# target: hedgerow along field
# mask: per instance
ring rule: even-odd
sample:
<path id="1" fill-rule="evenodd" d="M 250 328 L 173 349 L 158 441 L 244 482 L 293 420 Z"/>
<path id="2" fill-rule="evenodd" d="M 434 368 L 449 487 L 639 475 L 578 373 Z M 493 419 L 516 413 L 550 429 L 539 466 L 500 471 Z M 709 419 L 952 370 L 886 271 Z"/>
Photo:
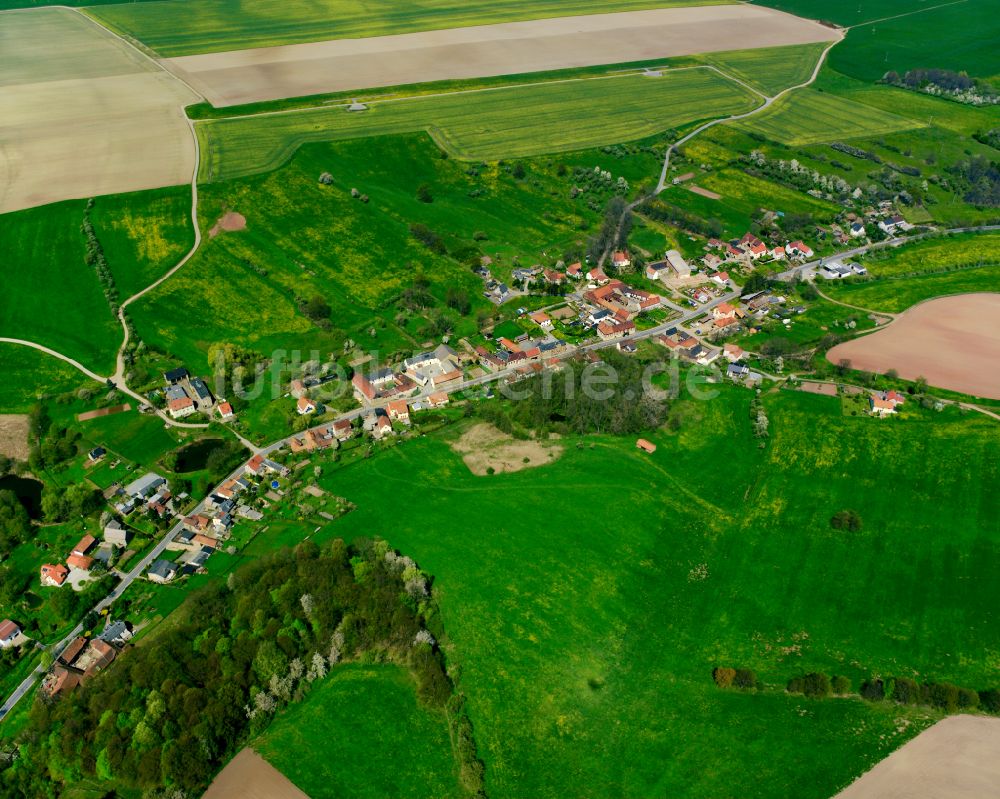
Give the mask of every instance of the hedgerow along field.
<path id="1" fill-rule="evenodd" d="M 612 0 L 599 6 L 579 0 L 544 0 L 458 3 L 453 0 L 431 0 L 417 4 L 400 4 L 385 0 L 367 3 L 363 6 L 343 0 L 206 0 L 195 5 L 178 0 L 151 4 L 124 4 L 101 7 L 88 12 L 113 29 L 135 38 L 161 55 L 169 57 L 345 38 L 357 38 L 554 17 L 672 7 L 728 4 L 729 0 Z"/>
<path id="2" fill-rule="evenodd" d="M 312 799 L 333 799 L 337 797 L 416 799 L 431 796 L 446 799 L 464 796 L 458 783 L 445 714 L 417 703 L 413 677 L 399 666 L 350 664 L 334 668 L 326 678 L 316 683 L 307 700 L 290 705 L 277 715 L 265 732 L 250 745 Z"/>
<path id="3" fill-rule="evenodd" d="M 122 338 L 121 327 L 106 300 L 95 269 L 85 262 L 86 241 L 80 229 L 86 206 L 85 200 L 74 200 L 2 215 L 0 246 L 10 260 L 0 304 L 0 335 L 35 341 L 71 357 L 100 374 L 113 371 L 115 355 Z M 190 190 L 184 187 L 96 198 L 90 217 L 103 248 L 121 301 L 162 275 L 186 251 L 192 237 L 189 216 Z"/>
<path id="4" fill-rule="evenodd" d="M 999 499 L 985 488 L 1000 476 L 997 426 L 991 419 L 915 410 L 890 423 L 844 414 L 837 399 L 787 392 L 763 395 L 772 435 L 763 450 L 751 436 L 748 415 L 752 393 L 727 387 L 715 401 L 683 403 L 685 422 L 677 434 L 653 433 L 658 449 L 651 457 L 636 450 L 634 441 L 595 436 L 566 441 L 563 457 L 549 465 L 512 474 L 474 477 L 444 442 L 430 438 L 413 441 L 323 476 L 320 483 L 358 506 L 335 525 L 345 537 L 380 532 L 434 575 L 445 625 L 486 766 L 490 796 L 567 796 L 585 785 L 593 796 L 721 796 L 774 797 L 827 798 L 935 718 L 931 713 L 849 699 L 814 702 L 783 693 L 786 679 L 814 669 L 847 675 L 855 686 L 873 673 L 909 674 L 979 686 L 995 681 L 992 609 L 1000 592 L 992 567 L 1000 546 L 992 533 Z M 710 673 L 719 663 L 749 666 L 772 688 L 757 696 L 719 690 Z M 831 528 L 830 517 L 846 507 L 859 511 L 864 529 L 851 535 Z M 385 492 L 422 513 L 384 521 Z M 598 509 L 609 502 L 622 511 L 621 522 L 610 524 Z M 909 502 L 900 505 L 888 486 L 908 485 Z M 727 464 L 724 473 L 704 470 L 708 462 Z M 956 494 L 977 500 L 954 504 Z"/>
<path id="5" fill-rule="evenodd" d="M 749 110 L 759 104 L 759 97 L 711 70 L 690 69 L 653 78 L 637 75 L 505 88 L 472 94 L 457 94 L 373 103 L 366 112 L 348 112 L 343 106 L 280 114 L 198 122 L 197 129 L 202 148 L 201 181 L 210 182 L 272 170 L 283 164 L 302 143 L 424 131 L 429 131 L 437 143 L 452 156 L 468 160 L 495 160 L 582 149 L 611 143 L 641 139 L 674 127 Z"/>

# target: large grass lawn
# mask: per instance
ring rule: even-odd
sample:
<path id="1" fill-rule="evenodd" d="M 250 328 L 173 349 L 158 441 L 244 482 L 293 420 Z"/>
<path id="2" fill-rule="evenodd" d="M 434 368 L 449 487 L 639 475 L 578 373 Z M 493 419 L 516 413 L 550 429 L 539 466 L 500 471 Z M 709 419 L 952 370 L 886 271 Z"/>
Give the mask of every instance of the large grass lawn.
<path id="1" fill-rule="evenodd" d="M 271 170 L 283 164 L 303 143 L 423 131 L 427 130 L 450 155 L 467 160 L 495 160 L 583 149 L 610 143 L 642 139 L 685 124 L 748 110 L 758 104 L 758 98 L 746 89 L 710 70 L 698 69 L 665 74 L 658 78 L 630 75 L 497 89 L 470 95 L 461 93 L 373 103 L 366 112 L 348 112 L 342 107 L 312 109 L 299 112 L 199 122 L 197 128 L 202 147 L 201 180 L 215 181 Z"/>
<path id="2" fill-rule="evenodd" d="M 747 417 L 751 393 L 727 388 L 718 400 L 690 404 L 680 434 L 651 434 L 659 449 L 650 457 L 636 451 L 633 441 L 594 436 L 567 442 L 563 458 L 549 466 L 504 476 L 474 477 L 441 440 L 421 439 L 324 475 L 320 483 L 359 506 L 334 526 L 344 536 L 382 534 L 433 574 L 484 759 L 490 796 L 567 796 L 585 786 L 592 796 L 730 796 L 761 797 L 828 797 L 931 720 L 924 715 L 853 700 L 810 702 L 772 690 L 756 696 L 718 691 L 709 676 L 715 664 L 751 665 L 773 687 L 811 668 L 846 674 L 856 683 L 873 672 L 916 675 L 980 687 L 995 680 L 996 645 L 991 634 L 1000 584 L 993 565 L 1000 551 L 996 532 L 997 495 L 988 488 L 1000 475 L 999 430 L 991 420 L 914 411 L 888 423 L 844 415 L 838 400 L 791 393 L 764 396 L 772 437 L 762 450 L 751 437 Z M 865 530 L 851 536 L 830 529 L 829 517 L 845 507 L 860 511 Z M 420 509 L 386 516 L 385 496 L 398 508 Z"/>
<path id="3" fill-rule="evenodd" d="M 84 238 L 80 231 L 85 202 L 69 201 L 4 215 L 0 228 L 0 250 L 4 253 L 6 265 L 0 300 L 0 335 L 31 340 L 60 351 L 99 373 L 112 371 L 121 330 L 104 297 L 95 270 L 84 262 L 85 249 Z"/>
<path id="4" fill-rule="evenodd" d="M 3 379 L 0 383 L 0 413 L 14 413 L 27 412 L 41 396 L 58 394 L 85 385 L 94 386 L 93 382 L 83 374 L 58 359 L 28 347 L 11 344 L 0 344 L 0 362 Z"/>
<path id="5" fill-rule="evenodd" d="M 767 95 L 773 96 L 782 90 L 803 83 L 809 79 L 820 56 L 828 44 L 819 44 L 761 48 L 701 55 L 702 60 L 747 83 Z"/>
<path id="6" fill-rule="evenodd" d="M 396 666 L 351 664 L 335 668 L 327 678 L 315 683 L 306 701 L 291 705 L 276 716 L 265 732 L 250 744 L 312 799 L 336 799 L 340 797 L 414 799 L 461 796 L 444 713 L 418 705 L 410 673 Z"/>
<path id="7" fill-rule="evenodd" d="M 121 340 L 121 328 L 104 295 L 95 270 L 85 262 L 85 240 L 80 228 L 87 202 L 78 199 L 2 215 L 0 226 L 0 248 L 5 254 L 7 267 L 0 299 L 0 335 L 35 341 L 67 355 L 100 374 L 112 371 L 116 352 Z M 190 245 L 190 190 L 184 187 L 100 197 L 96 201 L 90 215 L 115 280 L 120 299 L 124 299 L 162 275 Z"/>
<path id="8" fill-rule="evenodd" d="M 830 297 L 845 303 L 878 311 L 901 312 L 918 303 L 941 296 L 977 292 L 1000 292 L 1000 264 L 948 272 L 933 273 L 909 277 L 890 277 L 883 279 L 849 284 L 824 286 L 824 290 Z"/>
<path id="9" fill-rule="evenodd" d="M 175 56 L 343 38 L 355 38 L 552 17 L 669 7 L 725 4 L 726 0 L 611 0 L 598 6 L 579 0 L 544 0 L 488 2 L 457 2 L 453 0 L 427 0 L 418 4 L 403 4 L 380 0 L 361 5 L 342 0 L 203 0 L 195 5 L 180 0 L 151 4 L 124 4 L 94 9 L 90 12 L 105 24 L 138 39 L 164 56 Z"/>

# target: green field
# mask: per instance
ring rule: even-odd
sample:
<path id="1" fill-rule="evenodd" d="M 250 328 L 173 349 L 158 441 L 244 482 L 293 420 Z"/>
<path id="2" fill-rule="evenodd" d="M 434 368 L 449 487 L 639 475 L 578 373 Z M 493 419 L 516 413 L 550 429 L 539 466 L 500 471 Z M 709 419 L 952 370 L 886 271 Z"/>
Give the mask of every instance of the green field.
<path id="1" fill-rule="evenodd" d="M 871 276 L 892 277 L 938 272 L 961 268 L 996 264 L 1000 259 L 1000 232 L 987 232 L 944 236 L 910 243 L 901 247 L 872 252 L 863 260 Z"/>
<path id="2" fill-rule="evenodd" d="M 736 123 L 741 129 L 758 133 L 776 141 L 794 146 L 879 136 L 920 127 L 926 123 L 889 112 L 875 109 L 846 99 L 811 89 L 795 92 L 782 98 L 767 110 L 747 121 Z"/>
<path id="3" fill-rule="evenodd" d="M 377 531 L 435 575 L 444 620 L 487 768 L 487 791 L 494 797 L 567 796 L 584 786 L 594 796 L 729 796 L 738 784 L 741 797 L 828 797 L 931 720 L 925 714 L 855 701 L 810 702 L 775 690 L 755 697 L 717 690 L 709 673 L 718 664 L 750 665 L 772 686 L 811 669 L 847 674 L 856 684 L 870 673 L 912 674 L 977 686 L 995 681 L 992 609 L 1000 594 L 993 564 L 1000 551 L 994 531 L 999 498 L 987 488 L 1000 477 L 999 432 L 992 420 L 914 410 L 894 425 L 843 415 L 838 400 L 792 393 L 764 395 L 772 438 L 762 451 L 752 439 L 746 419 L 751 392 L 727 388 L 716 401 L 688 404 L 680 434 L 653 434 L 659 449 L 652 457 L 637 453 L 633 441 L 587 436 L 550 466 L 502 476 L 474 478 L 441 441 L 423 438 L 325 475 L 320 483 L 359 506 L 335 525 L 345 537 Z M 849 537 L 830 529 L 829 516 L 846 506 L 859 510 L 865 530 Z M 397 507 L 421 507 L 420 514 L 384 517 L 387 491 Z M 907 485 L 907 502 L 899 503 L 890 485 Z M 920 469 L 912 460 L 916 452 L 935 469 Z M 957 505 L 949 499 L 957 493 L 977 500 Z M 726 463 L 725 471 L 705 470 L 706 463 Z M 907 732 L 896 731 L 899 718 L 910 718 Z M 613 520 L 601 507 L 615 507 Z"/>
<path id="4" fill-rule="evenodd" d="M 95 446 L 102 446 L 125 459 L 149 468 L 156 468 L 155 461 L 178 445 L 178 435 L 167 428 L 159 417 L 140 414 L 134 410 L 129 412 L 114 414 L 78 423 L 77 427 L 88 441 Z M 117 478 L 126 482 L 130 476 L 119 471 Z"/>
<path id="5" fill-rule="evenodd" d="M 836 300 L 861 307 L 890 313 L 901 312 L 920 302 L 940 296 L 976 292 L 1000 292 L 1000 265 L 994 265 L 913 277 L 901 277 L 844 285 L 824 287 L 824 292 Z"/>
<path id="6" fill-rule="evenodd" d="M 336 667 L 328 677 L 316 683 L 306 702 L 294 703 L 275 717 L 268 729 L 250 745 L 313 799 L 336 799 L 340 797 L 411 799 L 461 797 L 445 716 L 417 704 L 413 680 L 408 672 L 394 665 L 365 666 L 352 664 Z"/>
<path id="7" fill-rule="evenodd" d="M 9 259 L 0 304 L 0 335 L 35 341 L 71 357 L 98 373 L 111 372 L 122 331 L 105 298 L 94 268 L 85 263 L 85 239 L 80 230 L 86 202 L 78 199 L 5 214 L 0 229 L 0 247 Z M 169 189 L 107 196 L 97 199 L 90 215 L 122 299 L 149 284 L 169 268 L 190 245 L 190 190 L 183 186 Z"/>
<path id="8" fill-rule="evenodd" d="M 0 229 L 0 251 L 4 252 L 7 264 L 3 290 L 0 294 L 0 335 L 31 340 L 57 350 L 99 373 L 113 370 L 115 353 L 120 342 L 121 330 L 104 297 L 94 269 L 86 264 L 84 239 L 80 231 L 85 202 L 68 201 L 37 208 L 5 214 Z"/>
<path id="9" fill-rule="evenodd" d="M 821 54 L 827 45 L 819 44 L 763 48 L 701 55 L 702 60 L 747 83 L 767 95 L 772 96 L 789 87 L 801 84 L 809 79 Z"/>
<path id="10" fill-rule="evenodd" d="M 202 147 L 201 180 L 216 181 L 272 170 L 286 162 L 302 143 L 428 130 L 440 146 L 454 156 L 468 160 L 497 160 L 588 148 L 621 141 L 633 141 L 700 120 L 745 111 L 758 104 L 752 93 L 711 71 L 696 69 L 650 78 L 635 75 L 493 90 L 472 95 L 462 93 L 374 103 L 368 111 L 351 113 L 340 107 L 237 119 L 202 121 L 197 128 Z"/>
<path id="11" fill-rule="evenodd" d="M 668 7 L 725 4 L 726 0 L 612 0 L 598 6 L 579 0 L 531 0 L 527 2 L 456 2 L 452 0 L 430 0 L 417 4 L 402 4 L 378 0 L 361 5 L 342 0 L 203 0 L 195 5 L 181 0 L 171 0 L 167 2 L 106 6 L 89 11 L 104 24 L 139 40 L 165 57 L 344 38 L 357 38 L 543 18 Z"/>
<path id="12" fill-rule="evenodd" d="M 191 192 L 188 185 L 157 190 L 96 198 L 92 218 L 122 298 L 126 298 L 146 287 L 159 278 L 175 264 L 194 242 L 190 218 Z"/>
<path id="13" fill-rule="evenodd" d="M 925 12 L 874 24 L 860 26 L 850 32 L 845 41 L 831 52 L 830 66 L 839 72 L 868 81 L 879 80 L 889 69 L 902 73 L 910 69 L 930 67 L 966 71 L 975 76 L 989 78 L 1000 75 L 1000 54 L 994 44 L 1000 37 L 1000 19 L 992 0 L 965 0 L 959 3 L 931 2 L 925 4 L 943 6 Z M 901 7 L 897 6 L 896 14 L 916 10 L 920 5 Z M 846 5 L 856 5 L 850 0 L 841 0 Z"/>
<path id="14" fill-rule="evenodd" d="M 84 385 L 94 386 L 93 382 L 83 374 L 58 359 L 28 347 L 11 344 L 0 344 L 0 361 L 3 379 L 0 383 L 0 413 L 28 412 L 39 396 L 58 394 Z"/>

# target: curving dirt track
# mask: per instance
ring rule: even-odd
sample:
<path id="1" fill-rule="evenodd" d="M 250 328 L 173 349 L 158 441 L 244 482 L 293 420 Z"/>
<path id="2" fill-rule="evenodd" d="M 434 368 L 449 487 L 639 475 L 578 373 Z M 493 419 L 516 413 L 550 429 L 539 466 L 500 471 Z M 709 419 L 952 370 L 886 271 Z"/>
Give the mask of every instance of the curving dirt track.
<path id="1" fill-rule="evenodd" d="M 894 368 L 904 379 L 926 378 L 930 385 L 985 398 L 1000 399 L 1000 304 L 1000 293 L 982 293 L 942 297 L 918 304 L 901 314 L 890 324 L 874 333 L 838 345 L 827 352 L 827 359 L 835 364 L 844 359 L 850 360 L 852 368 L 882 373 Z"/>

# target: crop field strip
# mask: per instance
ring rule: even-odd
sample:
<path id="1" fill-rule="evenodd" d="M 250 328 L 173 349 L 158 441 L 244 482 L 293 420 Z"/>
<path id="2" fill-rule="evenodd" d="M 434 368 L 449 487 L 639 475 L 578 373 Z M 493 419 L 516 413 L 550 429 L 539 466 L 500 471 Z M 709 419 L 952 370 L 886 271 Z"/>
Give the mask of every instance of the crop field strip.
<path id="1" fill-rule="evenodd" d="M 142 42 L 163 57 L 169 57 L 338 39 L 359 38 L 565 16 L 647 9 L 731 4 L 731 0 L 610 0 L 597 6 L 583 0 L 504 0 L 498 2 L 447 0 L 430 0 L 416 4 L 403 4 L 382 0 L 360 4 L 346 0 L 201 0 L 196 4 L 180 0 L 166 2 L 117 4 L 88 9 L 88 13 L 111 28 Z"/>
<path id="2" fill-rule="evenodd" d="M 775 141 L 794 146 L 800 146 L 847 139 L 869 138 L 927 126 L 925 122 L 859 104 L 847 99 L 810 89 L 806 89 L 783 97 L 765 111 L 749 120 L 736 123 L 743 129 L 762 134 Z"/>
<path id="3" fill-rule="evenodd" d="M 496 160 L 578 149 L 647 137 L 678 125 L 749 110 L 759 103 L 751 92 L 711 70 L 694 68 L 666 73 L 658 79 L 634 75 L 478 91 L 472 114 L 468 92 L 373 103 L 366 112 L 347 112 L 344 106 L 202 122 L 196 126 L 202 146 L 202 181 L 215 181 L 273 170 L 287 161 L 301 144 L 312 141 L 327 141 L 427 130 L 448 153 L 467 160 Z"/>
<path id="4" fill-rule="evenodd" d="M 768 9 L 745 5 L 727 5 L 691 8 L 672 8 L 564 17 L 346 40 L 337 40 L 164 59 L 162 63 L 205 96 L 216 108 L 336 92 L 440 81 L 449 81 L 596 66 L 609 63 L 636 62 L 745 48 L 809 45 L 840 40 L 840 33 L 810 21 Z M 757 58 L 757 67 L 767 73 L 768 63 Z M 781 61 L 787 57 L 779 52 L 769 57 Z"/>

